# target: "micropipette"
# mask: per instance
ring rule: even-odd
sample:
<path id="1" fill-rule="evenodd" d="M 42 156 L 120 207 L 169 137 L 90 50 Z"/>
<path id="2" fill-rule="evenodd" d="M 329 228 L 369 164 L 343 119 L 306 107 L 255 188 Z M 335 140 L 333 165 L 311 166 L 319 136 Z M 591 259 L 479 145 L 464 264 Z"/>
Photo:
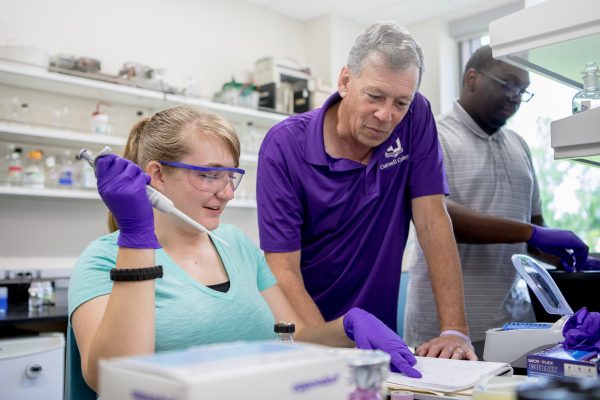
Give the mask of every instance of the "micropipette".
<path id="1" fill-rule="evenodd" d="M 164 213 L 173 215 L 202 232 L 206 233 L 210 236 L 226 245 L 230 245 L 227 242 L 220 238 L 201 224 L 196 221 L 175 207 L 172 201 L 164 195 L 149 185 L 146 185 L 146 191 L 151 205 L 158 210 Z M 83 159 L 87 161 L 95 171 L 95 158 L 100 156 L 108 154 L 111 152 L 111 148 L 107 146 L 99 152 L 96 157 L 91 154 L 91 152 L 84 148 L 77 154 L 76 159 L 80 160 Z"/>

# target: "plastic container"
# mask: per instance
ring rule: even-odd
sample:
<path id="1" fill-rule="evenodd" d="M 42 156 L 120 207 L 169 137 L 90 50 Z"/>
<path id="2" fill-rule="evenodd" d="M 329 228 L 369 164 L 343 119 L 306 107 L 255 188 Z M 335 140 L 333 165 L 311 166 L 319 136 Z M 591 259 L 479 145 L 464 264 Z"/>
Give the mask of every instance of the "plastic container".
<path id="1" fill-rule="evenodd" d="M 278 342 L 292 344 L 296 344 L 293 338 L 295 331 L 295 325 L 292 323 L 279 322 L 274 325 L 274 331 L 277 335 L 276 341 Z"/>
<path id="2" fill-rule="evenodd" d="M 28 303 L 28 307 L 29 311 L 38 311 L 43 308 L 44 304 L 44 289 L 42 281 L 31 281 L 28 291 L 29 295 Z"/>
<path id="3" fill-rule="evenodd" d="M 107 135 L 111 134 L 111 126 L 109 123 L 109 118 L 108 114 L 101 112 L 100 107 L 103 105 L 109 105 L 108 103 L 98 102 L 96 105 L 96 110 L 92 114 L 92 133 L 99 134 L 103 134 Z"/>
<path id="4" fill-rule="evenodd" d="M 8 168 L 7 181 L 8 185 L 12 185 L 16 186 L 22 184 L 23 179 L 22 160 L 21 161 L 22 150 L 20 147 L 16 147 L 9 155 L 8 160 Z"/>
<path id="5" fill-rule="evenodd" d="M 45 171 L 43 161 L 43 152 L 40 150 L 33 150 L 28 152 L 28 160 L 23 177 L 23 185 L 29 187 L 40 189 L 44 188 L 45 184 Z"/>
<path id="6" fill-rule="evenodd" d="M 387 380 L 389 373 L 389 369 L 390 355 L 379 350 L 362 350 L 347 358 L 347 363 L 350 369 L 350 379 L 352 387 L 348 400 L 381 400 L 383 385 Z"/>
<path id="7" fill-rule="evenodd" d="M 595 62 L 590 62 L 586 64 L 585 69 L 582 73 L 584 89 L 575 94 L 572 101 L 572 108 L 573 114 L 591 109 L 600 106 L 600 91 L 598 82 L 600 75 L 600 70 Z"/>

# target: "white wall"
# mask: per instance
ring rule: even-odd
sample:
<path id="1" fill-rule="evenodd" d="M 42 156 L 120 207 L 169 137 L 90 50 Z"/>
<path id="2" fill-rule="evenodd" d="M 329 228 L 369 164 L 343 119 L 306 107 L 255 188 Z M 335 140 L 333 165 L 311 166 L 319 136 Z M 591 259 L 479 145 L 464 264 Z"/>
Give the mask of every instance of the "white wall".
<path id="1" fill-rule="evenodd" d="M 451 110 L 452 103 L 457 97 L 459 92 L 458 49 L 456 42 L 449 34 L 447 20 L 434 19 L 406 27 L 422 47 L 425 61 L 425 71 L 421 85 L 420 92 L 426 96 L 430 102 L 434 116 Z"/>
<path id="2" fill-rule="evenodd" d="M 101 59 L 103 72 L 115 74 L 124 62 L 133 61 L 167 69 L 166 81 L 177 86 L 182 85 L 185 76 L 195 75 L 200 79 L 202 95 L 209 97 L 234 75 L 240 79 L 245 71 L 252 71 L 255 60 L 266 55 L 291 57 L 306 63 L 306 25 L 282 16 L 263 11 L 261 8 L 230 0 L 129 0 L 125 1 L 109 0 L 98 1 L 84 0 L 1 0 L 0 5 L 0 45 L 9 43 L 36 47 L 50 54 L 64 53 Z M 0 269 L 29 268 L 68 268 L 89 241 L 105 232 L 105 207 L 98 201 L 65 200 L 0 196 Z M 244 230 L 258 244 L 258 237 L 256 209 L 227 209 L 222 222 L 232 223 Z M 5 101 L 12 96 L 13 90 L 0 87 L 0 101 Z"/>
<path id="3" fill-rule="evenodd" d="M 92 1 L 88 0 L 3 0 L 0 4 L 0 46 L 8 41 L 37 47 L 51 54 L 64 53 L 101 59 L 103 72 L 116 73 L 125 61 L 135 61 L 155 67 L 167 68 L 166 81 L 180 87 L 185 76 L 195 75 L 199 78 L 203 95 L 210 96 L 234 75 L 240 80 L 244 71 L 252 71 L 254 63 L 258 58 L 269 55 L 278 56 L 289 56 L 302 62 L 306 61 L 305 27 L 302 23 L 241 2 L 230 0 L 129 0 L 125 1 L 113 0 Z"/>

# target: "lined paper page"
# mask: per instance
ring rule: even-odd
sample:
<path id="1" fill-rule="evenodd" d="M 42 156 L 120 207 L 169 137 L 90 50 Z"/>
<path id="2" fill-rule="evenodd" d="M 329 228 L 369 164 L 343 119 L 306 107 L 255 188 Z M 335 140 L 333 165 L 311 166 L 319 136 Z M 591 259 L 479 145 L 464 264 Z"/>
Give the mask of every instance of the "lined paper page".
<path id="1" fill-rule="evenodd" d="M 415 368 L 421 372 L 423 378 L 411 378 L 399 373 L 391 373 L 387 382 L 397 385 L 425 389 L 439 392 L 450 393 L 459 391 L 473 387 L 480 377 L 487 374 L 499 375 L 509 371 L 512 373 L 512 369 L 509 364 L 503 363 L 478 361 L 456 360 L 425 357 L 416 356 L 417 362 Z"/>

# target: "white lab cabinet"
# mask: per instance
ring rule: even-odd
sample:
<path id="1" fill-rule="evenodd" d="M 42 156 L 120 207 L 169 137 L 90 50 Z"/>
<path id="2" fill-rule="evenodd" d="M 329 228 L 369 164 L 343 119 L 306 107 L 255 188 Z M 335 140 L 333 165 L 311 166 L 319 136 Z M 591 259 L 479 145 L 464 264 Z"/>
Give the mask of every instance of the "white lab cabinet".
<path id="1" fill-rule="evenodd" d="M 490 43 L 495 57 L 525 69 L 535 72 L 579 90 L 583 87 L 581 75 L 587 62 L 595 62 L 600 64 L 600 0 L 547 0 L 541 3 L 524 9 L 492 22 L 490 26 Z M 593 109 L 553 122 L 551 126 L 551 144 L 554 149 L 555 159 L 566 158 L 600 167 L 600 110 Z M 571 99 L 557 99 L 567 102 Z"/>
<path id="2" fill-rule="evenodd" d="M 39 336 L 10 338 L 0 339 L 0 398 L 8 400 L 63 400 L 65 345 L 64 336 L 60 333 L 52 333 Z"/>

